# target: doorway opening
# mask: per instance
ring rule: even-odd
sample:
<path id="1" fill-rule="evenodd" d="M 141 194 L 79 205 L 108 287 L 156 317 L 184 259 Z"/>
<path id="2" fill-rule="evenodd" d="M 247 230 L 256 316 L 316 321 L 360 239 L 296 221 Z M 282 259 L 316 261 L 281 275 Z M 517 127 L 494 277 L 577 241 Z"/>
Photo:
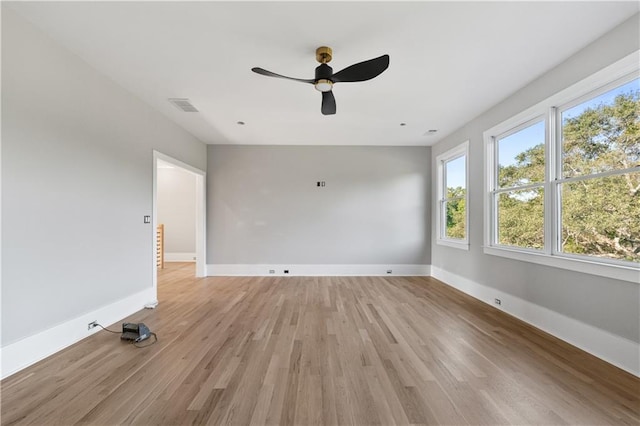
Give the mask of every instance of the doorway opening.
<path id="1" fill-rule="evenodd" d="M 196 168 L 164 154 L 154 150 L 153 155 L 153 227 L 154 231 L 153 244 L 153 285 L 157 301 L 157 288 L 158 266 L 156 255 L 159 243 L 156 237 L 156 231 L 161 223 L 165 221 L 165 261 L 186 261 L 195 262 L 195 277 L 206 277 L 205 216 L 205 184 L 206 172 Z M 174 200 L 167 200 L 168 196 Z"/>

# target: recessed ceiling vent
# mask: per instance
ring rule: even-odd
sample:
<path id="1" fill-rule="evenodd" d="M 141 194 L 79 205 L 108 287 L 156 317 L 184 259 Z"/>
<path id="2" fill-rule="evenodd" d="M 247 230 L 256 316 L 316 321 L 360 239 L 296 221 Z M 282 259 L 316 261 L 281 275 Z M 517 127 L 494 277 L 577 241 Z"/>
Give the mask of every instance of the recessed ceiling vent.
<path id="1" fill-rule="evenodd" d="M 169 98 L 168 101 L 181 110 L 185 112 L 198 112 L 198 110 L 190 103 L 189 99 L 185 98 Z"/>

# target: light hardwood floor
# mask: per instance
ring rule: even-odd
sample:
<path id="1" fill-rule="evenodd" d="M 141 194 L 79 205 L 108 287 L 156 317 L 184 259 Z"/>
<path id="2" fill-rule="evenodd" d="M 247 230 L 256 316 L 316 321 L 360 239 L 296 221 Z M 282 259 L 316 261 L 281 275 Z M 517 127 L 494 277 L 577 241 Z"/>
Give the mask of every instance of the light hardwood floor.
<path id="1" fill-rule="evenodd" d="M 2 424 L 101 424 L 229 424 L 242 425 L 283 424 L 288 425 L 497 424 L 599 424 L 640 424 L 639 379 L 428 277 L 234 277 L 193 279 L 193 264 L 172 264 L 159 275 L 159 308 L 140 311 L 127 320 L 145 323 L 158 334 L 159 343 L 141 350 L 120 342 L 119 336 L 102 331 L 2 381 Z"/>

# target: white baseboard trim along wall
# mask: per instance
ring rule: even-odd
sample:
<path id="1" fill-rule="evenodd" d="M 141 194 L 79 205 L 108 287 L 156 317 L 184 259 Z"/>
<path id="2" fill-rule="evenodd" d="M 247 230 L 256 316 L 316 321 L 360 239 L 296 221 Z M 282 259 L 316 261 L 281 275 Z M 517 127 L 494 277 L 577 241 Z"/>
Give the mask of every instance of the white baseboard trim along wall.
<path id="1" fill-rule="evenodd" d="M 431 270 L 433 277 L 483 302 L 495 307 L 577 347 L 630 373 L 640 377 L 640 344 L 620 336 L 616 335 L 519 298 L 446 271 L 432 265 Z M 495 297 L 501 300 L 501 306 L 494 305 Z"/>
<path id="2" fill-rule="evenodd" d="M 387 265 L 373 264 L 364 264 L 360 265 L 352 264 L 334 264 L 312 265 L 294 264 L 286 265 L 235 264 L 209 264 L 207 267 L 207 275 L 210 276 L 382 276 L 386 275 L 393 276 L 430 276 L 431 270 L 430 265 L 410 264 L 391 264 Z"/>
<path id="3" fill-rule="evenodd" d="M 86 328 L 91 321 L 96 321 L 105 327 L 130 315 L 144 308 L 145 304 L 149 304 L 156 300 L 156 295 L 154 289 L 150 289 L 135 294 L 104 307 L 52 327 L 46 330 L 8 345 L 0 349 L 1 370 L 0 377 L 3 379 L 67 347 L 101 330 L 98 326 L 90 330 Z M 119 339 L 116 335 L 113 339 Z"/>
<path id="4" fill-rule="evenodd" d="M 188 253 L 190 252 L 182 253 L 178 252 L 170 253 L 168 252 L 164 254 L 164 260 L 167 262 L 195 262 L 196 253 Z"/>
<path id="5" fill-rule="evenodd" d="M 628 372 L 640 377 L 640 344 L 560 314 L 551 310 L 430 265 L 287 265 L 209 264 L 207 268 L 207 276 L 431 276 L 481 301 L 499 309 L 563 340 Z M 156 295 L 153 289 L 148 289 L 106 306 L 6 346 L 0 349 L 0 359 L 1 365 L 0 378 L 5 378 L 99 331 L 99 327 L 87 331 L 87 324 L 94 321 L 106 326 L 122 319 L 142 309 L 147 304 L 155 302 Z M 496 297 L 503 302 L 499 307 L 493 303 Z"/>

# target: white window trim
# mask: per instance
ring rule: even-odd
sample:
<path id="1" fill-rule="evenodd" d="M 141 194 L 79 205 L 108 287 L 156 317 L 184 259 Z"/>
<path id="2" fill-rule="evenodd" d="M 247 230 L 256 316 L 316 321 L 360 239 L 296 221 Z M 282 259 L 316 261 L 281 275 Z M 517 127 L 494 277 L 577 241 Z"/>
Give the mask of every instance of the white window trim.
<path id="1" fill-rule="evenodd" d="M 592 92 L 601 88 L 610 87 L 623 79 L 640 77 L 640 50 L 639 50 L 588 77 L 489 129 L 483 133 L 484 143 L 485 187 L 484 206 L 484 253 L 497 256 L 595 275 L 632 282 L 640 284 L 640 265 L 632 265 L 627 262 L 623 264 L 607 259 L 553 252 L 554 244 L 550 244 L 554 227 L 558 220 L 556 216 L 556 201 L 553 196 L 545 196 L 545 250 L 535 251 L 494 244 L 495 238 L 494 208 L 492 198 L 495 181 L 495 137 L 506 133 L 541 116 L 552 118 L 557 114 L 557 105 L 565 108 L 570 104 L 579 103 Z M 557 173 L 559 164 L 551 164 L 551 159 L 557 160 L 557 152 L 559 148 L 556 142 L 558 129 L 554 129 L 555 119 L 547 119 L 547 142 L 546 159 L 549 165 L 547 172 Z M 553 180 L 554 176 L 547 176 L 545 191 L 552 191 Z M 552 149 L 556 155 L 551 155 Z"/>
<path id="2" fill-rule="evenodd" d="M 469 250 L 469 165 L 469 141 L 467 140 L 459 145 L 441 154 L 436 157 L 437 173 L 437 196 L 436 219 L 436 244 L 464 250 Z M 444 227 L 442 206 L 442 202 L 444 198 L 444 183 L 445 179 L 444 172 L 444 163 L 465 155 L 465 186 L 466 190 L 465 197 L 465 239 L 458 239 L 448 238 L 444 236 Z"/>

